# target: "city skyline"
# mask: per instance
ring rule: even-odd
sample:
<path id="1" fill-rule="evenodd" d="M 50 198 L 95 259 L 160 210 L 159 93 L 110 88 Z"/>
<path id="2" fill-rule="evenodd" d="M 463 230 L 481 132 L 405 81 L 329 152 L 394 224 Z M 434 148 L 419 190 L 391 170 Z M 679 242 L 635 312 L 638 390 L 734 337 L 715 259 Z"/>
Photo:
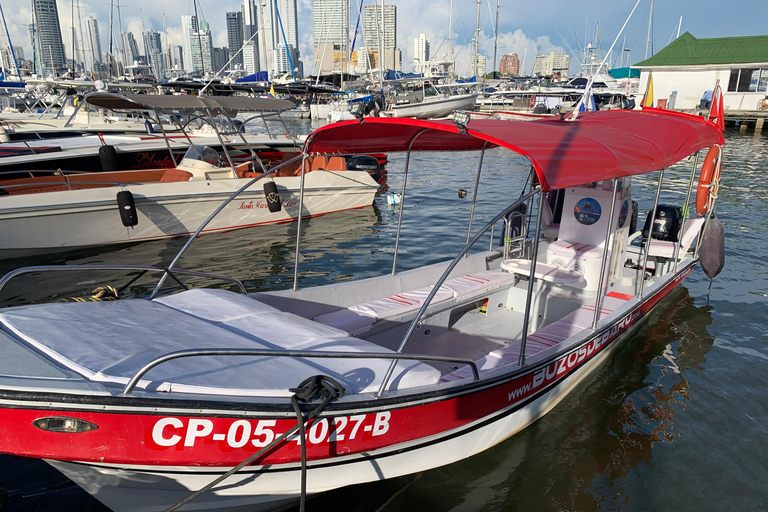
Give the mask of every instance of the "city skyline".
<path id="1" fill-rule="evenodd" d="M 571 73 L 577 72 L 584 44 L 598 29 L 601 36 L 603 50 L 607 50 L 633 6 L 634 1 L 617 3 L 598 0 L 592 12 L 601 12 L 600 28 L 596 29 L 596 21 L 559 0 L 553 0 L 542 9 L 525 4 L 502 8 L 499 20 L 498 55 L 517 53 L 523 66 L 521 73 L 531 73 L 535 55 L 547 55 L 552 52 L 571 54 Z M 740 23 L 715 24 L 708 22 L 707 5 L 715 5 L 710 0 L 694 3 L 688 0 L 656 4 L 654 17 L 653 50 L 658 51 L 675 37 L 680 15 L 684 15 L 681 32 L 689 31 L 698 38 L 764 34 L 766 30 L 758 20 L 740 18 Z M 397 46 L 402 52 L 402 63 L 406 71 L 413 66 L 413 40 L 423 31 L 431 44 L 431 52 L 434 58 L 448 57 L 448 18 L 449 4 L 416 1 L 407 5 L 389 2 L 398 6 Z M 163 12 L 168 12 L 167 35 L 171 45 L 182 45 L 181 15 L 190 11 L 190 1 L 170 0 L 158 5 L 140 0 L 131 3 L 129 8 L 121 3 L 123 31 L 133 33 L 137 39 L 141 36 L 141 21 L 142 15 L 147 29 L 163 31 Z M 476 3 L 454 3 L 450 46 L 459 73 L 467 73 L 471 64 Z M 28 57 L 32 51 L 29 35 L 31 8 L 28 0 L 4 0 L 3 4 L 14 47 L 21 47 Z M 293 32 L 300 58 L 308 66 L 307 73 L 312 72 L 314 53 L 311 0 L 299 0 L 297 26 Z M 210 23 L 214 47 L 228 47 L 225 12 L 239 11 L 243 1 L 231 0 L 222 4 L 205 1 L 200 2 L 201 16 Z M 648 19 L 648 1 L 643 1 L 625 30 L 626 45 L 631 49 L 631 63 L 643 60 Z M 493 44 L 492 11 L 496 6 L 483 4 L 481 12 L 480 48 L 488 60 L 488 69 L 492 68 Z M 95 15 L 100 27 L 103 53 L 109 33 L 109 2 L 90 5 L 81 0 L 80 17 Z M 70 10 L 70 2 L 58 1 L 60 32 L 65 33 L 70 29 L 74 10 Z M 754 2 L 735 1 L 729 11 L 744 11 L 755 6 Z M 352 3 L 350 20 L 353 27 L 357 19 L 358 5 Z M 71 37 L 64 35 L 64 46 Z M 272 3 L 264 10 L 271 11 Z M 358 36 L 357 47 L 362 45 Z"/>

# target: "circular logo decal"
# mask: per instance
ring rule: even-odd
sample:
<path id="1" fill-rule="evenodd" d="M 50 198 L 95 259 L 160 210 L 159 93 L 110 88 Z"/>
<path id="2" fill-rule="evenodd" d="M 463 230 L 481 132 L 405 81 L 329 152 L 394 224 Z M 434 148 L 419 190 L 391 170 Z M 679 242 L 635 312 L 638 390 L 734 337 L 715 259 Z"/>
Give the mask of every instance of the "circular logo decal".
<path id="1" fill-rule="evenodd" d="M 625 224 L 628 215 L 629 209 L 629 201 L 624 201 L 621 208 L 620 213 L 618 226 L 619 228 L 623 228 Z"/>
<path id="2" fill-rule="evenodd" d="M 577 202 L 574 208 L 574 214 L 577 221 L 584 225 L 591 225 L 597 223 L 601 216 L 601 208 L 598 202 L 591 198 L 583 198 Z"/>

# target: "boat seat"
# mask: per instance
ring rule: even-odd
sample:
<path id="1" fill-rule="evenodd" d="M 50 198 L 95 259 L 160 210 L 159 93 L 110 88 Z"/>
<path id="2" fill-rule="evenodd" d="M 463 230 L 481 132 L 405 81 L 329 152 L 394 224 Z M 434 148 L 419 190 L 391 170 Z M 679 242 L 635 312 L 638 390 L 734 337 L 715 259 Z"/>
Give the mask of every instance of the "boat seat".
<path id="1" fill-rule="evenodd" d="M 177 169 L 167 169 L 163 174 L 159 181 L 161 183 L 181 182 L 188 181 L 193 177 L 192 173 L 185 171 Z"/>
<path id="2" fill-rule="evenodd" d="M 314 317 L 315 321 L 343 330 L 351 336 L 355 336 L 372 330 L 375 322 L 401 317 L 418 311 L 429 294 L 433 287 L 428 286 L 360 304 Z M 445 281 L 429 305 L 437 304 L 452 299 L 459 303 L 464 302 L 477 296 L 516 282 L 514 275 L 498 271 L 484 271 L 465 275 Z"/>
<path id="3" fill-rule="evenodd" d="M 595 312 L 595 301 L 592 300 L 561 319 L 551 323 L 527 336 L 526 341 L 525 357 L 529 358 L 560 343 L 592 326 Z M 489 371 L 500 367 L 518 363 L 522 342 L 521 338 L 501 348 L 493 351 L 486 356 L 476 361 L 479 371 Z M 616 292 L 610 292 L 603 299 L 600 316 L 608 315 L 626 303 L 632 296 Z M 465 366 L 441 378 L 441 382 L 447 382 L 461 379 L 472 378 L 472 371 Z"/>
<path id="4" fill-rule="evenodd" d="M 700 232 L 705 220 L 703 216 L 696 214 L 687 220 L 680 235 L 680 247 L 678 255 L 679 260 L 683 258 Z M 657 240 L 652 238 L 649 253 L 649 257 L 673 259 L 676 243 L 671 241 Z M 636 254 L 642 254 L 642 249 L 638 246 L 630 246 L 629 243 L 636 238 L 642 235 L 642 232 L 636 232 L 628 241 L 628 252 Z"/>
<path id="5" fill-rule="evenodd" d="M 247 296 L 223 290 L 194 289 L 152 301 L 144 299 L 125 299 L 111 302 L 57 303 L 20 307 L 0 313 L 0 324 L 28 345 L 93 382 L 122 386 L 141 368 L 151 360 L 174 351 L 194 349 L 279 349 L 392 353 L 387 349 L 366 341 L 346 336 L 345 332 L 274 308 Z M 288 390 L 312 375 L 323 374 L 335 378 L 351 393 L 369 393 L 377 390 L 390 365 L 390 359 L 330 359 L 279 357 L 202 356 L 176 359 L 153 368 L 140 382 L 138 388 L 150 392 L 172 392 L 235 396 L 284 397 L 292 395 Z M 403 361 L 398 364 L 387 389 L 394 390 L 436 384 L 441 374 L 437 369 L 418 361 Z"/>

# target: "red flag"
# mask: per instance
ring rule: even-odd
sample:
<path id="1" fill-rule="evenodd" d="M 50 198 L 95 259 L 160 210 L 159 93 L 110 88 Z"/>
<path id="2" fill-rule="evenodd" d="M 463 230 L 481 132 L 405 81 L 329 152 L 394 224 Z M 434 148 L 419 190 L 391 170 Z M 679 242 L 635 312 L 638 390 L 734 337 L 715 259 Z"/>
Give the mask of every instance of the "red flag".
<path id="1" fill-rule="evenodd" d="M 718 84 L 713 92 L 709 114 L 709 120 L 716 124 L 721 131 L 725 131 L 724 117 L 723 94 L 721 87 Z"/>

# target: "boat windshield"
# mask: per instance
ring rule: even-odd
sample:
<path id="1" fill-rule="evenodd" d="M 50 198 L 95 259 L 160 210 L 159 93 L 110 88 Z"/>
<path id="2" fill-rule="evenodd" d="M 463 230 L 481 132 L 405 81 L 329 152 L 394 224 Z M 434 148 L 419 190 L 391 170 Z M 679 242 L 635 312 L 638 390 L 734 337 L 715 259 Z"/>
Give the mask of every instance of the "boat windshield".
<path id="1" fill-rule="evenodd" d="M 220 158 L 218 152 L 207 146 L 191 145 L 185 154 L 182 162 L 186 161 L 188 162 L 192 160 L 204 162 L 219 167 Z"/>

